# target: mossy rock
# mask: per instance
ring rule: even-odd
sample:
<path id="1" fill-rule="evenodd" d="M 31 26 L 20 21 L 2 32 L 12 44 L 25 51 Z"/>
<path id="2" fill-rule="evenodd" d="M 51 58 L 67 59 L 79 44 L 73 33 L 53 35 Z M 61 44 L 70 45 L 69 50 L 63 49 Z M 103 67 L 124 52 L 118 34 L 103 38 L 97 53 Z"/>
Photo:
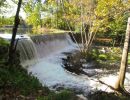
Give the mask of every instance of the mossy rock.
<path id="1" fill-rule="evenodd" d="M 100 54 L 99 57 L 99 59 L 104 61 L 107 60 L 108 56 L 107 58 L 107 55 L 103 54 Z"/>

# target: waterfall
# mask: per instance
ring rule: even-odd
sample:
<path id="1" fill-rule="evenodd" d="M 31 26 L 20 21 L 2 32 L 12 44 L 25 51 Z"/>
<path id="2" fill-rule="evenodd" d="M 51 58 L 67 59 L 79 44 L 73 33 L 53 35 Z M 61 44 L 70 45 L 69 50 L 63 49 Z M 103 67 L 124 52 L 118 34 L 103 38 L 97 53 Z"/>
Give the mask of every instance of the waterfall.
<path id="1" fill-rule="evenodd" d="M 32 40 L 35 44 L 36 49 L 37 47 L 38 57 L 41 58 L 42 58 L 52 54 L 53 53 L 54 53 L 62 49 L 63 49 L 68 46 L 72 44 L 72 41 L 69 35 L 67 34 L 52 34 L 54 35 L 50 34 L 52 35 L 40 35 L 31 37 Z"/>
<path id="2" fill-rule="evenodd" d="M 20 39 L 19 41 L 18 39 L 17 50 L 18 52 L 19 50 L 20 56 L 21 65 L 26 66 L 32 65 L 33 64 L 37 62 L 38 60 L 37 51 L 35 45 L 31 39 Z"/>
<path id="3" fill-rule="evenodd" d="M 63 33 L 61 34 L 57 34 L 45 35 L 41 35 L 31 36 L 30 39 L 21 39 L 19 40 L 17 45 L 17 49 L 20 53 L 20 57 L 21 63 L 23 66 L 28 65 L 28 66 L 33 64 L 37 62 L 38 60 L 39 59 L 44 58 L 50 55 L 67 47 L 68 46 L 72 45 L 73 43 L 70 36 L 67 34 L 63 34 Z"/>

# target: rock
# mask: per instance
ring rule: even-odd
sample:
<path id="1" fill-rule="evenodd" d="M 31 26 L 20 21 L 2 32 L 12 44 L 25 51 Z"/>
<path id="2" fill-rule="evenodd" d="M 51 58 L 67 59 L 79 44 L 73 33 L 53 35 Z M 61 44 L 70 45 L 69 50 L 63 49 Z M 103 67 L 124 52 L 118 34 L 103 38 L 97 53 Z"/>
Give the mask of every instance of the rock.
<path id="1" fill-rule="evenodd" d="M 78 97 L 78 100 L 89 100 L 81 94 L 76 96 Z"/>
<path id="2" fill-rule="evenodd" d="M 90 77 L 96 75 L 98 73 L 93 69 L 83 69 L 84 72 Z"/>

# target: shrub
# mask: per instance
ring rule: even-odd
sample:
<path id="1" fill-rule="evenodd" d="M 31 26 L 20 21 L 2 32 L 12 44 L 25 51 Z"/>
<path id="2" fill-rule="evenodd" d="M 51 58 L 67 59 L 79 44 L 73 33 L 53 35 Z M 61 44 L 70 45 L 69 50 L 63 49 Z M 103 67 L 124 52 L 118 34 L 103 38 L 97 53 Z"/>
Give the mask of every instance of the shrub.
<path id="1" fill-rule="evenodd" d="M 2 38 L 0 38 L 0 46 L 8 46 L 9 45 L 9 41 L 6 40 Z"/>
<path id="2" fill-rule="evenodd" d="M 108 58 L 106 54 L 100 54 L 99 57 L 99 59 L 104 61 L 108 59 L 106 58 Z"/>

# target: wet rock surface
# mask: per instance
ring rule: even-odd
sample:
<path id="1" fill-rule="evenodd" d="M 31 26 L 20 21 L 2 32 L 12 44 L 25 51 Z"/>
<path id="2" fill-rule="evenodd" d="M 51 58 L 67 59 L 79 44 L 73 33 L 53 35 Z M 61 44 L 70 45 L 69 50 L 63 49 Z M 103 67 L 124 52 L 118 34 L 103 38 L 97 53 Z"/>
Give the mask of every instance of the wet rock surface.
<path id="1" fill-rule="evenodd" d="M 46 85 L 50 88 L 55 89 L 53 90 L 59 91 L 63 89 L 67 89 L 74 90 L 76 94 L 82 94 L 87 97 L 89 93 L 93 91 L 102 90 L 109 91 L 109 88 L 101 83 L 99 83 L 98 79 L 99 79 L 105 83 L 108 83 L 109 85 L 114 84 L 116 79 L 117 73 L 119 69 L 118 62 L 111 62 L 107 61 L 107 59 L 109 56 L 105 54 L 100 56 L 101 60 L 102 66 L 97 62 L 95 62 L 95 59 L 87 59 L 79 53 L 79 51 L 72 48 L 71 50 L 71 48 L 68 50 L 64 50 L 58 54 L 55 55 L 55 54 L 47 58 L 43 59 L 36 65 L 29 68 L 28 70 L 33 73 L 36 77 L 38 77 L 41 82 Z M 89 56 L 89 57 L 93 58 L 90 56 Z M 97 55 L 96 56 L 97 58 Z"/>
<path id="2" fill-rule="evenodd" d="M 62 65 L 63 63 L 62 67 L 66 69 L 68 71 L 72 73 L 74 73 L 78 75 L 79 75 L 83 74 L 88 76 L 89 77 L 93 77 L 91 76 L 98 77 L 103 75 L 103 74 L 107 75 L 105 74 L 110 74 L 118 71 L 119 69 L 119 62 L 115 62 L 111 63 L 112 62 L 106 60 L 104 61 L 103 59 L 101 63 L 103 64 L 98 63 L 96 60 L 90 60 L 87 58 L 86 58 L 79 53 L 81 52 L 76 51 L 72 53 L 68 52 L 64 52 L 63 55 L 64 53 L 67 57 L 66 58 L 62 58 Z"/>
<path id="3" fill-rule="evenodd" d="M 62 66 L 68 71 L 74 73 L 78 75 L 82 74 L 86 75 L 90 77 L 94 75 L 95 74 L 93 74 L 90 72 L 86 70 L 94 67 L 95 67 L 95 64 L 93 62 L 89 63 L 87 63 L 86 59 L 82 57 L 79 53 L 80 52 L 76 52 L 74 53 L 64 53 L 67 57 L 66 58 L 62 58 L 62 63 L 63 65 Z"/>

